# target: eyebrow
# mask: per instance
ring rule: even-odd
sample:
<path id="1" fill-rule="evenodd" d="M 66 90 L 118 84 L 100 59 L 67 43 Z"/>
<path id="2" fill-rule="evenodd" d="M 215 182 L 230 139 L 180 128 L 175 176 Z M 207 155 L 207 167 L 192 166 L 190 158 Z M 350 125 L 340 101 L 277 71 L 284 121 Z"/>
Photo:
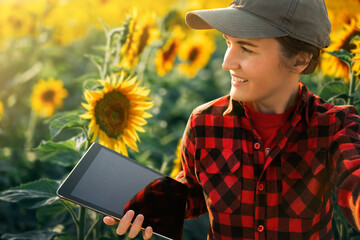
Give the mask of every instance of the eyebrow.
<path id="1" fill-rule="evenodd" d="M 258 46 L 250 42 L 242 40 L 239 40 L 235 42 L 241 45 L 247 45 L 253 47 L 258 47 Z M 226 40 L 230 40 L 226 37 L 227 36 L 223 34 L 223 36 Z"/>

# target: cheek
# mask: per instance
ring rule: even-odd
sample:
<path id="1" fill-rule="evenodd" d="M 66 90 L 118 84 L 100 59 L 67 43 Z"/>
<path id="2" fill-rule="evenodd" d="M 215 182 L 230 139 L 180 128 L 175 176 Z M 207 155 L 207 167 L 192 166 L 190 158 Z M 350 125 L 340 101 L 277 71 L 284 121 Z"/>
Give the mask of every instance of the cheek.
<path id="1" fill-rule="evenodd" d="M 263 79 L 275 77 L 282 74 L 284 70 L 280 63 L 278 59 L 265 59 L 267 60 L 254 62 L 249 63 L 249 69 L 252 69 L 251 72 L 252 75 L 257 78 L 260 78 L 260 80 L 265 80 Z"/>
<path id="2" fill-rule="evenodd" d="M 274 72 L 274 68 L 273 64 L 269 61 L 250 61 L 246 62 L 242 65 L 243 67 L 244 72 L 249 79 L 255 81 L 263 80 L 265 78 L 269 77 L 269 74 L 273 74 Z"/>

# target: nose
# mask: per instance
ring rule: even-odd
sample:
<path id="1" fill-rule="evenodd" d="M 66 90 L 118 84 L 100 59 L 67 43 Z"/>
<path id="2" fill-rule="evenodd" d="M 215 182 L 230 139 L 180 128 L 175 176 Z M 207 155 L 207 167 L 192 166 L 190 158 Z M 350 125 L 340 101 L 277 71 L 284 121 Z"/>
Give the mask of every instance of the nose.
<path id="1" fill-rule="evenodd" d="M 239 56 L 237 56 L 235 50 L 230 47 L 229 47 L 226 52 L 224 56 L 223 62 L 222 64 L 222 68 L 227 71 L 228 71 L 240 68 L 240 65 L 238 61 L 237 61 Z"/>

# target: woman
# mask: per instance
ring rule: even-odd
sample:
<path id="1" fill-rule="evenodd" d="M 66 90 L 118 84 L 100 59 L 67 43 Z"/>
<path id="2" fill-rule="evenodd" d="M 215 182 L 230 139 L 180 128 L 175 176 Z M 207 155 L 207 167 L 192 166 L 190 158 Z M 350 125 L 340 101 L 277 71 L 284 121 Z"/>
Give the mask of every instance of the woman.
<path id="1" fill-rule="evenodd" d="M 305 85 L 299 81 L 301 75 L 312 73 L 316 68 L 320 50 L 328 46 L 331 26 L 323 0 L 235 0 L 228 8 L 193 11 L 186 15 L 186 24 L 195 29 L 206 29 L 215 28 L 223 34 L 228 46 L 222 67 L 231 74 L 231 94 L 197 107 L 191 115 L 182 140 L 182 160 L 183 170 L 177 179 L 188 186 L 190 194 L 187 204 L 186 218 L 196 217 L 208 211 L 210 223 L 208 239 L 334 239 L 331 223 L 333 209 L 331 191 L 335 194 L 340 207 L 350 224 L 359 229 L 360 189 L 360 118 L 352 106 L 335 106 L 310 93 Z M 131 227 L 130 222 L 134 215 L 130 210 L 118 224 L 117 234 L 123 234 L 130 228 L 130 237 L 134 237 L 140 230 L 143 216 L 137 216 Z M 149 226 L 144 232 L 144 239 L 151 238 L 152 230 Z M 117 222 L 106 216 L 104 222 L 110 225 Z"/>

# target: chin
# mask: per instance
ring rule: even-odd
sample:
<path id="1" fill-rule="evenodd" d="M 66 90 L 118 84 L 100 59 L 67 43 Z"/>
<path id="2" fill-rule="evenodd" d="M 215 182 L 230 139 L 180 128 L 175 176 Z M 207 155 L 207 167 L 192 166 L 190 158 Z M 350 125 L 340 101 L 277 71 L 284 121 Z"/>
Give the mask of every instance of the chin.
<path id="1" fill-rule="evenodd" d="M 246 97 L 244 96 L 245 95 L 237 92 L 230 91 L 230 95 L 233 100 L 240 101 L 246 101 Z"/>

